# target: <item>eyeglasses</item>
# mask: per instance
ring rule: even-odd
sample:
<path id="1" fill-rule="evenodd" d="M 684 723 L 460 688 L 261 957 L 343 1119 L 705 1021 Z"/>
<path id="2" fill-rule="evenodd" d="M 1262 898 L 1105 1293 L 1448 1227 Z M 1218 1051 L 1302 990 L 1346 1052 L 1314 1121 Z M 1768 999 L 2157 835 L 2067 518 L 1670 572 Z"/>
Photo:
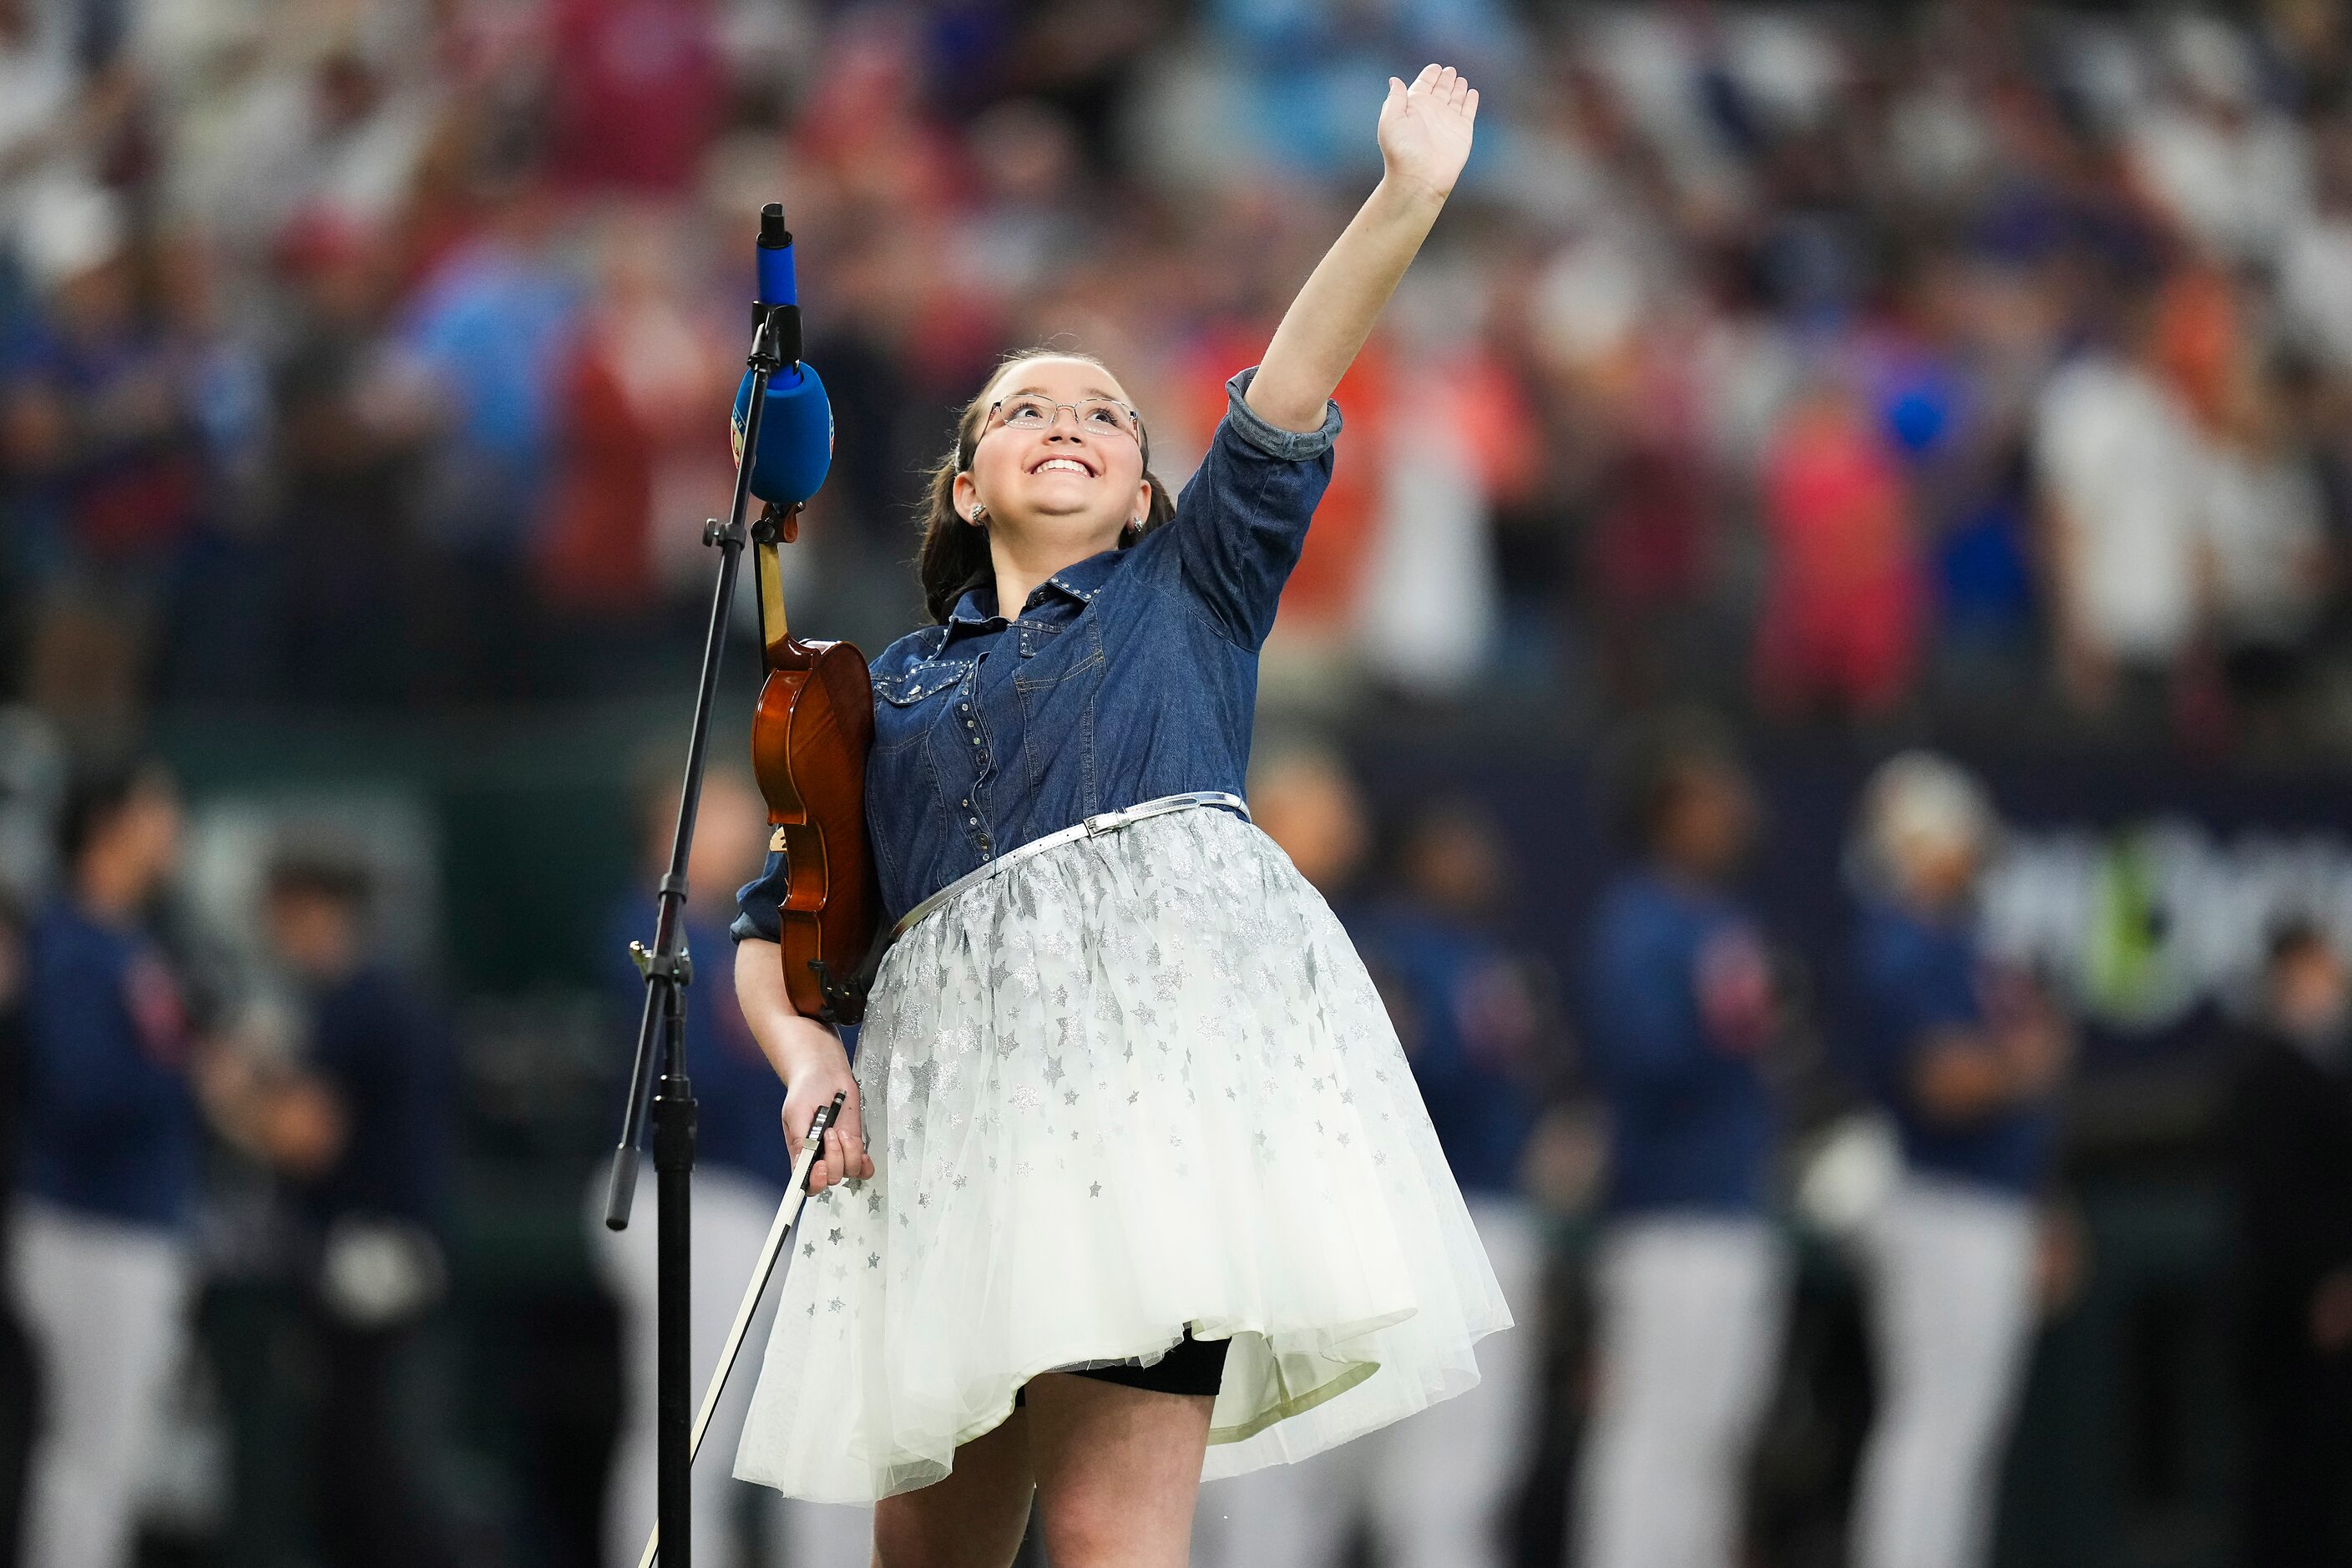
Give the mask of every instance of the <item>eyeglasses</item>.
<path id="1" fill-rule="evenodd" d="M 1069 408 L 1080 430 L 1099 436 L 1123 435 L 1141 444 L 1143 439 L 1141 417 L 1136 409 L 1108 398 L 1089 398 L 1072 405 L 1036 395 L 1024 395 L 993 403 L 982 426 L 983 435 L 999 423 L 1007 427 L 1031 431 L 1047 429 L 1054 425 L 1061 409 Z"/>

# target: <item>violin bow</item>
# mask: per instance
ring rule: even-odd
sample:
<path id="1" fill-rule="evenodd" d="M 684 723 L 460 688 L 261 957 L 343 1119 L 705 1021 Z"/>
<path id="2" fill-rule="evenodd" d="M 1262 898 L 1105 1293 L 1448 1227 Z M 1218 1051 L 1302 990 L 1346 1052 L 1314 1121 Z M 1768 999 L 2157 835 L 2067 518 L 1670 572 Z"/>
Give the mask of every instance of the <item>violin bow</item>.
<path id="1" fill-rule="evenodd" d="M 845 1105 L 845 1090 L 816 1112 L 795 1158 L 790 1186 L 764 1243 L 691 1430 L 688 1461 L 690 1467 L 699 1450 L 759 1305 L 809 1194 L 805 1186 L 826 1131 L 837 1121 Z M 659 1552 L 659 1523 L 651 1531 L 638 1568 L 653 1568 Z"/>

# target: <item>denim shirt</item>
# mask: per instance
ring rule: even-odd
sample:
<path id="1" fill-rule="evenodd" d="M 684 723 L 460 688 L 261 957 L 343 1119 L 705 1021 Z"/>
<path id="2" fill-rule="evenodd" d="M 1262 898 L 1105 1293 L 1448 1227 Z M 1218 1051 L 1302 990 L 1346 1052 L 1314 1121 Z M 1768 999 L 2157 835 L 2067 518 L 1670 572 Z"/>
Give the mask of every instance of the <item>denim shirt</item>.
<path id="1" fill-rule="evenodd" d="M 1102 552 L 1056 572 L 1007 620 L 988 584 L 963 595 L 946 622 L 898 639 L 872 663 L 877 726 L 866 773 L 866 816 L 887 921 L 1003 852 L 1095 815 L 1176 793 L 1243 790 L 1251 741 L 1259 652 L 1330 473 L 1340 411 L 1331 403 L 1319 430 L 1295 433 L 1269 424 L 1243 401 L 1255 368 L 1231 378 L 1228 412 L 1168 522 L 1128 546 Z M 778 940 L 785 867 L 780 851 L 740 893 L 734 936 Z"/>

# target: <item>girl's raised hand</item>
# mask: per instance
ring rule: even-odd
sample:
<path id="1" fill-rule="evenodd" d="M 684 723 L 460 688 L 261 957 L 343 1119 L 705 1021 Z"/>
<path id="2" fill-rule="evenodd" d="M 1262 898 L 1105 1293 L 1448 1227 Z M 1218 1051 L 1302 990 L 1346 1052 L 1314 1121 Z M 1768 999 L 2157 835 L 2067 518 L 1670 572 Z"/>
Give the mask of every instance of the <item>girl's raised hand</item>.
<path id="1" fill-rule="evenodd" d="M 1426 66 L 1410 87 L 1393 76 L 1379 118 L 1377 135 L 1387 177 L 1424 186 L 1442 197 L 1449 195 L 1468 155 L 1479 95 L 1453 67 Z"/>

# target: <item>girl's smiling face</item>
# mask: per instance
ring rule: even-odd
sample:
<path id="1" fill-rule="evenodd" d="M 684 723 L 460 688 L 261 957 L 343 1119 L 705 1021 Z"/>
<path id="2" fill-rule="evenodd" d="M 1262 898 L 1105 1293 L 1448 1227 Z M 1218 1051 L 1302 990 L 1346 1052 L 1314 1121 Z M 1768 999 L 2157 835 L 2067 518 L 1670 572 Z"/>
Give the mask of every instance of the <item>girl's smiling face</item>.
<path id="1" fill-rule="evenodd" d="M 1102 405 L 1132 406 L 1124 390 L 1106 370 L 1087 360 L 1040 356 L 1015 362 L 1003 369 L 984 398 L 982 424 L 967 468 L 955 478 L 953 504 L 958 516 L 971 523 L 975 509 L 984 509 L 980 521 L 1008 543 L 1084 549 L 1087 554 L 1115 547 L 1124 528 L 1145 518 L 1150 496 L 1138 426 Z M 1022 428 L 1005 421 L 1025 406 L 1047 417 L 1042 428 Z"/>

